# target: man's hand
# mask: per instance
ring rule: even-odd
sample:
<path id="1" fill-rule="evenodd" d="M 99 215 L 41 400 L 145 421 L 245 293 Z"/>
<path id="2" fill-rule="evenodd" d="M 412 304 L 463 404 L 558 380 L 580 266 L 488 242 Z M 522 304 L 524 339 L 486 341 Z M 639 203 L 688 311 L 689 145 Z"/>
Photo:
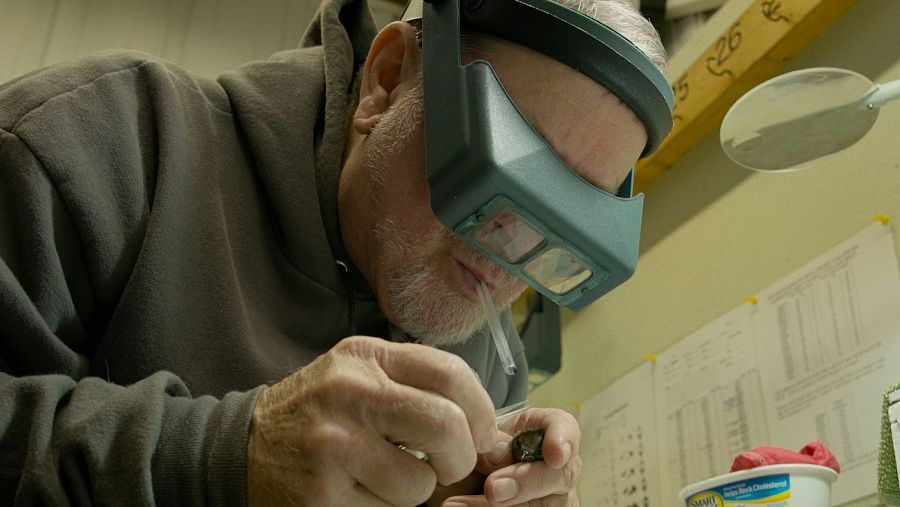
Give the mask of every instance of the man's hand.
<path id="1" fill-rule="evenodd" d="M 450 484 L 465 478 L 473 470 L 478 455 L 494 448 L 497 432 L 491 400 L 468 365 L 455 355 L 417 344 L 396 344 L 375 338 L 351 336 L 295 374 L 263 391 L 252 417 L 247 454 L 248 503 L 252 506 L 266 505 L 369 506 L 394 505 L 416 505 L 428 499 L 437 483 Z M 424 463 L 394 444 L 426 452 L 429 460 Z"/>
<path id="2" fill-rule="evenodd" d="M 483 484 L 484 495 L 456 496 L 447 499 L 442 505 L 481 507 L 502 507 L 524 505 L 532 505 L 568 507 L 580 505 L 574 488 L 580 475 L 581 459 L 578 453 L 580 442 L 580 430 L 574 417 L 564 411 L 556 409 L 527 409 L 504 421 L 501 425 L 496 450 L 479 456 L 476 470 L 487 476 Z M 542 450 L 544 460 L 526 463 L 514 463 L 507 444 L 514 434 L 528 428 L 545 428 Z"/>

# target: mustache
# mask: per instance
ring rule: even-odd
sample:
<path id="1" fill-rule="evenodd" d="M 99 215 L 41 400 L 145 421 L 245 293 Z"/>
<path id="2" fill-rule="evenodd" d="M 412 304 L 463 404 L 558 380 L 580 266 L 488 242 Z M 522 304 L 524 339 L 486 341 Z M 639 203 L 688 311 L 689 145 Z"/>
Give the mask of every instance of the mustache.
<path id="1" fill-rule="evenodd" d="M 416 249 L 422 248 L 422 243 L 409 240 L 413 236 L 427 237 L 426 243 L 434 245 L 444 245 L 440 249 L 486 274 L 494 280 L 494 286 L 491 291 L 495 298 L 495 304 L 500 307 L 510 305 L 524 288 L 526 284 L 490 258 L 461 239 L 434 216 L 433 226 L 423 233 L 416 234 L 404 229 L 392 219 L 384 219 L 375 224 L 373 232 L 376 236 L 384 240 L 388 240 L 388 244 L 401 256 L 411 255 Z"/>
<path id="2" fill-rule="evenodd" d="M 505 299 L 514 296 L 513 292 L 522 282 L 515 276 L 486 255 L 465 242 L 453 233 L 447 230 L 445 236 L 450 243 L 451 247 L 451 251 L 461 259 L 483 272 L 495 280 L 494 292 L 500 293 Z M 503 303 L 508 305 L 512 301 L 507 301 Z"/>

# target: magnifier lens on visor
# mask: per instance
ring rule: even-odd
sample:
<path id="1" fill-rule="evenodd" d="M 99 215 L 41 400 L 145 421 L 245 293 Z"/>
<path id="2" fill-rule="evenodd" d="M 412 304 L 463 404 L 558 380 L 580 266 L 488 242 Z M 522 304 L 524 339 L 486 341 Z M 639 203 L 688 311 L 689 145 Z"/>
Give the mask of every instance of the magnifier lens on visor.
<path id="1" fill-rule="evenodd" d="M 562 295 L 567 293 L 592 276 L 591 270 L 570 253 L 561 247 L 553 247 L 539 255 L 535 255 L 548 244 L 548 240 L 521 216 L 513 211 L 504 211 L 476 230 L 473 238 L 499 258 L 511 264 L 525 263 L 523 271 L 538 284 L 556 294 Z"/>
<path id="2" fill-rule="evenodd" d="M 545 245 L 547 241 L 538 231 L 533 228 L 519 215 L 510 211 L 504 211 L 492 220 L 481 227 L 475 234 L 475 239 L 505 261 L 512 264 L 517 264 L 534 253 Z"/>
<path id="3" fill-rule="evenodd" d="M 534 260 L 528 263 L 524 268 L 524 272 L 544 287 L 558 295 L 566 294 L 590 278 L 592 274 L 591 270 L 583 264 L 573 255 L 564 249 L 557 247 L 547 251 Z"/>

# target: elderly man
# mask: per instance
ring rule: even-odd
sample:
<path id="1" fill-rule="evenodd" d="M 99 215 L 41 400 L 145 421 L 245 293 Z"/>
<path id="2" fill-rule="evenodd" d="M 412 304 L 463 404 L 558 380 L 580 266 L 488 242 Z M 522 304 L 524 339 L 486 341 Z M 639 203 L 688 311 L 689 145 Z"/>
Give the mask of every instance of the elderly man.
<path id="1" fill-rule="evenodd" d="M 300 48 L 241 68 L 211 83 L 139 54 L 114 52 L 44 69 L 0 87 L 0 497 L 2 504 L 88 504 L 413 505 L 425 502 L 449 505 L 576 505 L 574 486 L 580 472 L 578 424 L 560 410 L 527 409 L 497 426 L 494 410 L 525 399 L 525 355 L 505 312 L 502 318 L 519 372 L 504 373 L 479 306 L 479 285 L 501 309 L 522 291 L 526 284 L 456 235 L 434 215 L 426 169 L 426 139 L 420 41 L 412 24 L 396 21 L 377 33 L 363 0 L 326 0 Z M 614 195 L 649 142 L 646 123 L 605 86 L 549 56 L 497 37 L 482 34 L 470 39 L 464 60 L 487 59 L 520 112 L 567 166 L 588 184 Z M 605 20 L 661 63 L 661 48 L 650 25 L 624 3 L 590 0 L 576 9 Z M 544 428 L 541 463 L 513 464 L 507 447 L 513 433 L 531 427 Z"/>

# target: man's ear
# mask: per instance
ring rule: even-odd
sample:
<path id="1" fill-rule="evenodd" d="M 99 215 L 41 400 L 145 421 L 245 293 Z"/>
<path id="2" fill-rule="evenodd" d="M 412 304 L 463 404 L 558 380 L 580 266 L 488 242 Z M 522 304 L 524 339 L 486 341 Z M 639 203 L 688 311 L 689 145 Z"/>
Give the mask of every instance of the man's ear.
<path id="1" fill-rule="evenodd" d="M 420 52 L 417 41 L 415 29 L 407 22 L 395 21 L 383 28 L 374 39 L 362 71 L 362 77 L 359 96 L 359 103 L 354 114 L 353 127 L 360 134 L 367 135 L 393 103 L 417 82 L 420 63 Z"/>

